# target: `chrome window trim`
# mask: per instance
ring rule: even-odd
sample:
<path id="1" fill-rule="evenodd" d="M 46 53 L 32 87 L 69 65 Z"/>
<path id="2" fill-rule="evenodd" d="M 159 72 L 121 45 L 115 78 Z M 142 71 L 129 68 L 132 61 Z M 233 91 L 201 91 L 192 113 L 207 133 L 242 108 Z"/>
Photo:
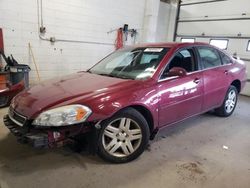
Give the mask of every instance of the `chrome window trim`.
<path id="1" fill-rule="evenodd" d="M 197 73 L 202 72 L 204 71 L 213 69 L 222 67 L 231 65 L 232 64 L 233 64 L 232 62 L 231 64 L 226 64 L 218 66 L 205 69 L 195 71 L 187 73 L 187 76 Z M 171 76 L 173 77 L 168 77 L 163 79 L 159 79 L 158 82 L 158 83 L 163 81 L 172 79 L 179 78 L 179 76 Z"/>
<path id="2" fill-rule="evenodd" d="M 197 73 L 207 70 L 209 70 L 222 67 L 227 66 L 234 64 L 234 61 L 230 61 L 232 62 L 229 64 L 223 64 L 216 66 L 208 68 L 199 67 L 202 69 L 199 70 L 187 73 L 187 75 L 191 75 Z M 179 78 L 179 76 L 175 76 L 164 78 L 165 79 L 160 79 L 165 69 L 170 62 L 172 60 L 174 56 L 172 56 L 168 62 L 166 64 L 162 70 L 161 69 L 160 76 L 158 78 L 158 83 L 163 81 L 170 80 L 172 79 Z M 194 48 L 202 47 L 206 47 L 214 49 L 213 48 L 209 46 L 202 46 L 196 45 L 198 46 L 186 47 L 182 48 L 177 50 L 175 53 L 175 54 L 182 50 L 189 48 L 191 48 L 196 47 Z M 221 50 L 215 49 L 216 50 L 217 50 L 220 57 L 220 52 L 225 54 L 226 55 L 232 60 L 232 59 L 233 58 L 226 53 Z M 222 64 L 222 59 L 221 62 Z"/>

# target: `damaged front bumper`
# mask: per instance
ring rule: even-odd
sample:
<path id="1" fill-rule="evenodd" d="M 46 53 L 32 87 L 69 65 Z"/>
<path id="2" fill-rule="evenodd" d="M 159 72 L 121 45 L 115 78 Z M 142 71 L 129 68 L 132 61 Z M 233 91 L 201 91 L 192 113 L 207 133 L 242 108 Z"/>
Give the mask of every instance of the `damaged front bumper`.
<path id="1" fill-rule="evenodd" d="M 5 126 L 9 129 L 12 134 L 17 137 L 17 140 L 22 143 L 28 144 L 36 148 L 51 148 L 58 147 L 64 145 L 73 139 L 74 137 L 91 131 L 91 127 L 94 127 L 89 124 L 73 125 L 72 126 L 49 128 L 37 128 L 31 125 L 31 124 L 27 122 L 22 126 L 19 125 L 13 121 L 13 118 L 10 118 L 9 115 L 5 115 L 4 118 L 4 122 Z"/>

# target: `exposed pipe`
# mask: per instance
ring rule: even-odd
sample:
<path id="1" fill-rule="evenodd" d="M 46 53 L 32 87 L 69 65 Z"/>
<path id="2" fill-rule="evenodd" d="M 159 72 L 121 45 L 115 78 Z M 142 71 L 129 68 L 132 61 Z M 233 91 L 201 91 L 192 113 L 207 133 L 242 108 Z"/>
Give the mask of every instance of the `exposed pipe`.
<path id="1" fill-rule="evenodd" d="M 41 12 L 41 27 L 44 27 L 43 22 L 43 4 L 42 0 L 40 0 Z"/>
<path id="2" fill-rule="evenodd" d="M 39 7 L 39 0 L 37 0 L 37 19 L 38 23 L 37 21 L 38 25 L 38 33 L 40 33 L 40 17 L 39 14 L 40 16 L 39 12 L 40 8 Z"/>
<path id="3" fill-rule="evenodd" d="M 57 39 L 55 38 L 54 42 L 65 42 L 80 43 L 91 44 L 106 45 L 112 45 L 113 47 L 114 43 L 110 43 L 100 42 L 86 41 L 81 40 L 77 40 L 63 39 Z M 49 41 L 51 42 L 50 38 Z"/>
<path id="4" fill-rule="evenodd" d="M 40 10 L 39 3 L 40 5 L 39 0 L 37 0 L 37 12 L 38 26 L 38 34 L 40 39 L 46 41 L 51 41 L 48 39 L 43 37 L 40 32 L 40 28 L 43 27 L 42 24 L 39 23 L 43 21 L 40 19 Z"/>
<path id="5" fill-rule="evenodd" d="M 44 41 L 55 42 L 60 42 L 77 43 L 93 44 L 104 45 L 108 45 L 112 46 L 115 44 L 113 43 L 100 42 L 90 41 L 81 40 L 65 39 L 57 39 L 56 37 L 52 37 L 48 38 L 42 35 L 39 28 L 44 27 L 43 22 L 43 16 L 42 11 L 43 13 L 42 6 L 42 0 L 40 0 L 40 2 L 39 4 L 39 0 L 37 0 L 37 8 L 38 24 L 38 34 L 40 39 Z M 40 4 L 40 6 L 38 5 Z"/>
<path id="6" fill-rule="evenodd" d="M 208 1 L 203 1 L 190 3 L 180 4 L 180 6 L 184 6 L 193 5 L 199 4 L 212 3 L 217 2 L 226 1 L 228 0 L 212 0 Z"/>

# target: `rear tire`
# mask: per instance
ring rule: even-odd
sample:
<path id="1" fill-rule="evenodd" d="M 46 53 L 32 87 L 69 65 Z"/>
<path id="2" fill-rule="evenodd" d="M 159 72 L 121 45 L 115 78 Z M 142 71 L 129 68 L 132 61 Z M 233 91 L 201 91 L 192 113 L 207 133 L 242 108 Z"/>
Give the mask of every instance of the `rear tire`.
<path id="1" fill-rule="evenodd" d="M 110 162 L 115 163 L 125 163 L 133 160 L 139 157 L 143 152 L 148 145 L 149 137 L 150 133 L 148 124 L 143 115 L 136 110 L 132 108 L 128 108 L 120 112 L 119 112 L 109 119 L 105 120 L 102 124 L 98 139 L 98 155 L 103 159 Z"/>
<path id="2" fill-rule="evenodd" d="M 228 90 L 227 92 L 223 103 L 219 108 L 215 109 L 215 114 L 222 117 L 227 117 L 231 115 L 234 111 L 237 104 L 238 96 L 238 91 L 235 86 L 231 85 Z"/>

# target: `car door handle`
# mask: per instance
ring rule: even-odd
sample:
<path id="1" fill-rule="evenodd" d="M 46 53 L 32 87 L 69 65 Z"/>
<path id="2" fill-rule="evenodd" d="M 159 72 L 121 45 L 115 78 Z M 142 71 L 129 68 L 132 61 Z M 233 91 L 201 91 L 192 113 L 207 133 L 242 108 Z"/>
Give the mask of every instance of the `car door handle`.
<path id="1" fill-rule="evenodd" d="M 199 78 L 195 78 L 193 82 L 197 84 L 201 83 L 200 82 L 200 79 Z"/>
<path id="2" fill-rule="evenodd" d="M 229 71 L 227 69 L 226 71 L 225 69 L 224 74 L 228 75 Z"/>

